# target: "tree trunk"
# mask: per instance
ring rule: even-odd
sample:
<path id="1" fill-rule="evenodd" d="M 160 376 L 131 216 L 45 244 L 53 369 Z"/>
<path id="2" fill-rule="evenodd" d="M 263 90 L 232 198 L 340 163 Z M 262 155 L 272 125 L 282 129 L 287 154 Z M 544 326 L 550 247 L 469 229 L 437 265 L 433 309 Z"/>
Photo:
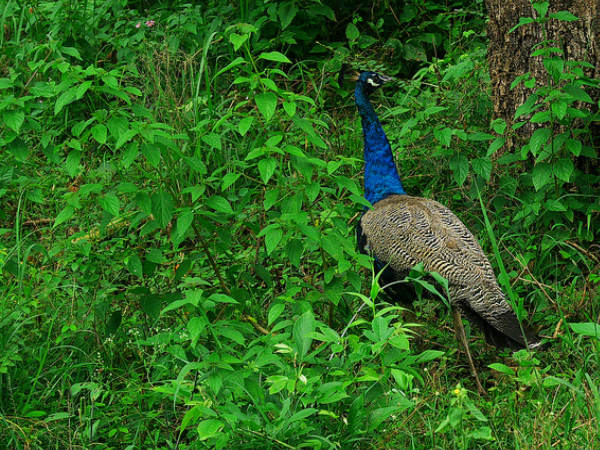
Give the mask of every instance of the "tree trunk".
<path id="1" fill-rule="evenodd" d="M 600 0 L 551 0 L 548 15 L 565 9 L 581 19 L 577 21 L 569 22 L 552 19 L 546 24 L 547 34 L 545 38 L 541 25 L 537 23 L 525 24 L 509 34 L 509 30 L 519 23 L 519 17 L 536 17 L 537 13 L 532 7 L 529 0 L 485 0 L 489 18 L 487 29 L 489 40 L 488 57 L 495 117 L 504 119 L 510 128 L 516 110 L 536 88 L 527 89 L 522 83 L 511 90 L 511 84 L 517 76 L 530 72 L 536 78 L 536 86 L 544 85 L 548 82 L 542 56 L 531 57 L 534 45 L 547 39 L 553 41 L 555 46 L 563 50 L 562 57 L 567 60 L 587 61 L 595 67 L 585 69 L 586 75 L 593 78 L 600 78 Z M 529 122 L 517 130 L 517 138 L 508 142 L 508 148 L 527 140 L 535 128 L 535 124 Z M 586 108 L 597 108 L 597 101 L 600 97 L 600 89 L 589 89 L 588 94 L 595 100 L 596 105 L 586 104 Z M 600 140 L 600 127 L 596 126 L 596 145 Z M 522 116 L 519 120 L 528 119 Z"/>

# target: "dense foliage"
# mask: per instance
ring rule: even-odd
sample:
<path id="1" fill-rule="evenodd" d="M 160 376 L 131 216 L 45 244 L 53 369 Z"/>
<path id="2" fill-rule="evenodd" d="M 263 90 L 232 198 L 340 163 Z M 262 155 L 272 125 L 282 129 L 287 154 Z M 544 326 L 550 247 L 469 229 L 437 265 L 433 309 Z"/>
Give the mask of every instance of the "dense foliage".
<path id="1" fill-rule="evenodd" d="M 501 120 L 492 120 L 486 61 L 485 11 L 479 1 L 424 2 L 364 2 L 363 6 L 332 0 L 157 2 L 114 0 L 6 1 L 0 8 L 0 423 L 0 444 L 6 448 L 507 448 L 600 447 L 599 251 L 600 176 L 588 168 L 599 153 L 588 130 L 595 119 L 587 90 L 599 83 L 582 75 L 585 62 L 564 61 L 551 43 L 544 42 L 533 51 L 545 57 L 550 80 L 518 109 L 515 117 L 541 124 L 527 143 L 514 149 L 505 145 L 511 132 Z M 442 280 L 436 286 L 416 268 L 410 279 L 421 291 L 412 313 L 389 303 L 379 288 L 370 258 L 356 252 L 353 226 L 366 204 L 361 191 L 362 137 L 352 95 L 353 85 L 339 73 L 367 68 L 400 78 L 376 100 L 408 193 L 437 199 L 452 209 L 478 235 L 518 313 L 552 340 L 546 353 L 498 353 L 473 329 L 472 348 L 490 394 L 478 397 L 450 327 Z M 547 16 L 547 3 L 538 3 L 535 23 L 543 28 L 548 20 L 575 20 L 568 13 Z M 524 73 L 514 83 L 536 83 Z"/>

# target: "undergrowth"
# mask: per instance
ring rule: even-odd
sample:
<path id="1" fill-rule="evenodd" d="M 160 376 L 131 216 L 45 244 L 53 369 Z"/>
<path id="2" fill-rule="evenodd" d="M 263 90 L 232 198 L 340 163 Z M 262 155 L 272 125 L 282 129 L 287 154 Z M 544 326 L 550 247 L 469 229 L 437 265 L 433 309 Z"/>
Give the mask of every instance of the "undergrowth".
<path id="1" fill-rule="evenodd" d="M 582 173 L 571 160 L 598 156 L 589 139 L 589 124 L 598 118 L 584 108 L 586 89 L 599 83 L 583 77 L 579 64 L 566 62 L 546 43 L 534 51 L 546 57 L 550 80 L 516 113 L 542 125 L 522 149 L 503 149 L 509 131 L 501 121 L 492 121 L 485 56 L 484 12 L 478 2 L 454 1 L 450 7 L 412 1 L 397 10 L 388 5 L 380 11 L 309 0 L 274 2 L 213 0 L 199 6 L 175 1 L 155 5 L 121 0 L 8 2 L 0 9 L 0 276 L 3 282 L 0 315 L 0 443 L 7 448 L 571 448 L 600 447 L 598 288 L 598 177 Z M 547 352 L 504 354 L 484 344 L 477 329 L 469 337 L 489 396 L 477 396 L 463 357 L 459 355 L 444 303 L 423 295 L 411 312 L 390 304 L 378 286 L 370 258 L 356 252 L 353 226 L 366 205 L 361 189 L 362 139 L 350 82 L 338 76 L 347 66 L 399 76 L 400 80 L 375 100 L 408 192 L 444 202 L 476 233 L 520 315 L 551 341 Z M 538 16 L 538 24 L 572 18 Z M 531 83 L 526 73 L 515 82 Z"/>

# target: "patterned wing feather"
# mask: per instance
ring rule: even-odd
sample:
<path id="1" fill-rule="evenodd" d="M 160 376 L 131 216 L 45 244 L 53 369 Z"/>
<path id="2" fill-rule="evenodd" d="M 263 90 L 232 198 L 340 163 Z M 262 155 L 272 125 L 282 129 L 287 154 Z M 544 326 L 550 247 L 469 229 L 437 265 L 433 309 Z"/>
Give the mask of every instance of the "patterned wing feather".
<path id="1" fill-rule="evenodd" d="M 405 195 L 393 195 L 376 203 L 373 208 L 365 213 L 361 220 L 363 246 L 380 261 L 386 264 L 399 276 L 405 276 L 417 263 L 422 262 L 426 270 L 438 272 L 448 280 L 451 301 L 465 312 L 467 317 L 484 329 L 488 341 L 497 345 L 516 347 L 525 345 L 517 318 L 498 285 L 492 267 L 476 239 L 463 223 L 448 208 L 433 200 Z"/>

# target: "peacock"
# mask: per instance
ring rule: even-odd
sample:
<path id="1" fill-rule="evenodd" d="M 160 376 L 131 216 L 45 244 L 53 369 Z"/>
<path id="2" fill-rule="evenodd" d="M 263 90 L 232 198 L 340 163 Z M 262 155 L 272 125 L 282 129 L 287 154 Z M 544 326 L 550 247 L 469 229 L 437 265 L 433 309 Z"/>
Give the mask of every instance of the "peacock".
<path id="1" fill-rule="evenodd" d="M 364 195 L 373 207 L 364 212 L 357 226 L 357 240 L 360 251 L 374 256 L 377 271 L 383 270 L 382 278 L 385 283 L 403 280 L 412 268 L 419 263 L 423 263 L 424 269 L 430 272 L 437 272 L 448 280 L 448 291 L 453 312 L 456 332 L 465 349 L 478 389 L 482 391 L 467 343 L 461 317 L 461 312 L 484 332 L 486 341 L 498 347 L 523 348 L 528 347 L 532 350 L 540 345 L 540 339 L 531 332 L 523 332 L 516 315 L 499 287 L 489 261 L 474 236 L 456 215 L 435 200 L 407 195 L 404 189 L 393 158 L 391 147 L 369 97 L 376 89 L 394 78 L 368 71 L 360 73 L 355 86 L 355 100 L 361 118 L 364 142 Z"/>

